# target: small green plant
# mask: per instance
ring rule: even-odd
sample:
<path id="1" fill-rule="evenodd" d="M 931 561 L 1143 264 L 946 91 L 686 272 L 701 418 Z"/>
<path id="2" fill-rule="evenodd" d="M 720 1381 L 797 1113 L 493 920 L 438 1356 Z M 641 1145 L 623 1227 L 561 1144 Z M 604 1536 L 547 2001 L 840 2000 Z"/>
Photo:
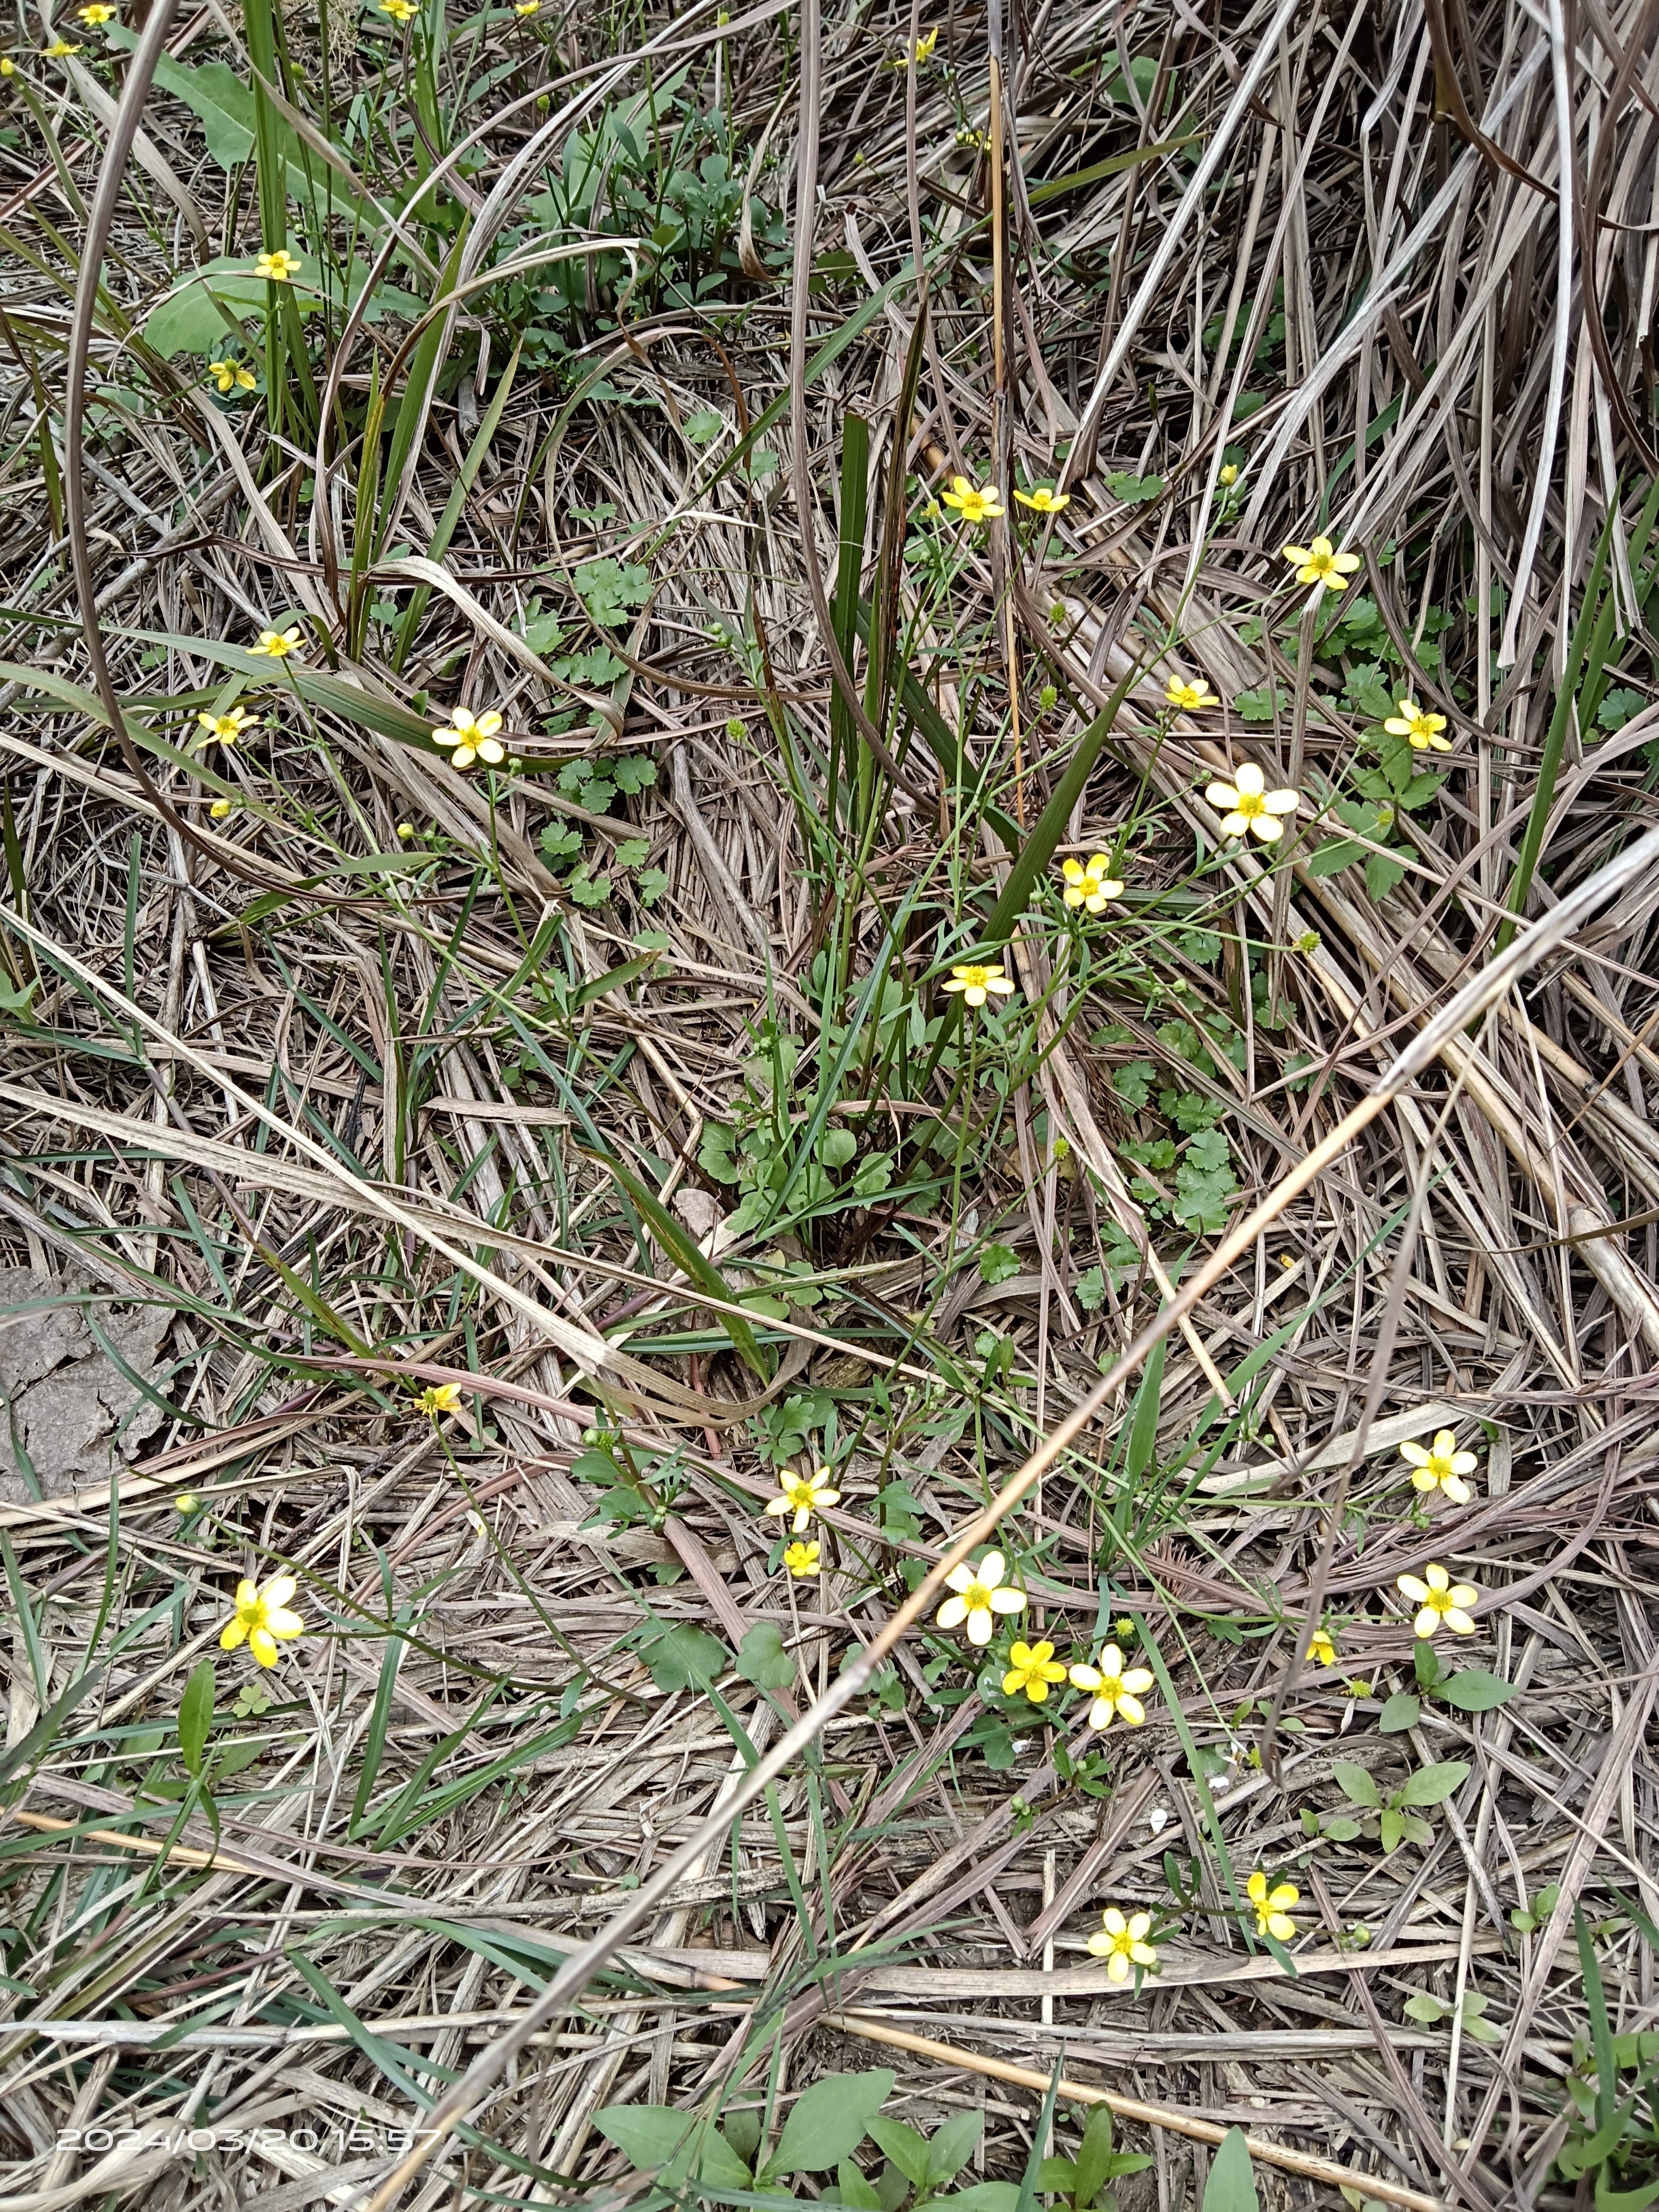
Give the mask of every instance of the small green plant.
<path id="1" fill-rule="evenodd" d="M 1510 1923 L 1521 1933 L 1529 1935 L 1545 1924 L 1553 1913 L 1560 1894 L 1559 1885 L 1552 1883 L 1539 1891 L 1524 1907 L 1512 1909 L 1510 1915 Z"/>
<path id="2" fill-rule="evenodd" d="M 1516 1694 L 1514 1686 L 1486 1670 L 1476 1668 L 1449 1669 L 1427 1638 L 1418 1640 L 1413 1651 L 1413 1667 L 1419 1691 L 1395 1692 L 1385 1702 L 1377 1724 L 1383 1734 L 1403 1733 L 1416 1726 L 1420 1717 L 1423 1697 L 1437 1697 L 1463 1713 L 1489 1711 L 1508 1703 Z"/>
<path id="3" fill-rule="evenodd" d="M 1502 2030 L 1485 2018 L 1490 2000 L 1480 1992 L 1466 1990 L 1461 2002 L 1455 2004 L 1428 1992 L 1419 1993 L 1406 2000 L 1403 2009 L 1407 2017 L 1429 2027 L 1455 2017 L 1460 2018 L 1463 2034 L 1480 2043 L 1490 2043 L 1502 2040 Z"/>
<path id="4" fill-rule="evenodd" d="M 1653 2093 L 1659 2080 L 1659 2033 L 1613 2036 L 1592 1936 L 1581 1908 L 1574 1907 L 1575 1930 L 1591 2033 L 1590 2041 L 1575 2039 L 1572 2065 L 1565 2083 L 1572 2113 L 1555 2168 L 1566 2182 L 1580 2184 L 1592 2179 L 1595 2212 L 1643 2212 L 1659 2197 L 1659 2110 Z M 1621 2075 L 1633 2075 L 1626 2094 L 1621 2096 Z"/>
<path id="5" fill-rule="evenodd" d="M 1058 2197 L 1073 2212 L 1115 2212 L 1118 2202 L 1109 2184 L 1122 2176 L 1146 2170 L 1155 2162 L 1149 2155 L 1119 2151 L 1115 2148 L 1113 2114 L 1106 2106 L 1091 2108 L 1075 2157 L 1054 2156 L 1042 2161 L 1038 2187 Z"/>
<path id="6" fill-rule="evenodd" d="M 1348 1802 L 1362 1808 L 1358 1820 L 1345 1816 L 1323 1824 L 1322 1833 L 1332 1840 L 1346 1841 L 1361 1835 L 1381 1841 L 1385 1853 L 1391 1853 L 1407 1840 L 1425 1847 L 1432 1841 L 1432 1826 L 1419 1814 L 1445 1802 L 1460 1788 L 1472 1770 L 1467 1761 L 1434 1763 L 1408 1776 L 1401 1786 L 1385 1800 L 1369 1770 L 1351 1762 L 1337 1762 L 1332 1768 L 1333 1778 Z"/>

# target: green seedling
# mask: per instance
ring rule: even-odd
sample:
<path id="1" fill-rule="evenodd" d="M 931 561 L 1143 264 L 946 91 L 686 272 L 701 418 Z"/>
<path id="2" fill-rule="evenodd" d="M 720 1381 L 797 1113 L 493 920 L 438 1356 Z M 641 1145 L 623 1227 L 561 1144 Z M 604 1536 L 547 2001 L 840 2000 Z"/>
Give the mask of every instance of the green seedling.
<path id="1" fill-rule="evenodd" d="M 1352 1840 L 1355 1835 L 1380 1838 L 1385 1853 L 1391 1853 L 1407 1840 L 1425 1847 L 1433 1840 L 1431 1825 L 1419 1816 L 1422 1810 L 1441 1804 L 1454 1795 L 1472 1771 L 1468 1762 L 1453 1761 L 1432 1764 L 1407 1777 L 1404 1784 L 1384 1801 L 1369 1770 L 1349 1762 L 1335 1763 L 1332 1776 L 1348 1802 L 1363 1808 L 1358 1820 L 1339 1820 L 1323 1830 L 1333 1840 Z M 1339 1826 L 1348 1832 L 1339 1836 Z"/>
<path id="2" fill-rule="evenodd" d="M 1448 1669 L 1428 1640 L 1419 1640 L 1413 1654 L 1418 1692 L 1399 1692 L 1386 1699 L 1377 1724 L 1383 1734 L 1404 1733 L 1419 1723 L 1424 1698 L 1437 1697 L 1462 1712 L 1479 1712 L 1492 1710 L 1508 1703 L 1516 1694 L 1513 1685 L 1481 1668 Z"/>
<path id="3" fill-rule="evenodd" d="M 1455 2003 L 1424 1991 L 1407 1999 L 1403 2009 L 1407 2017 L 1430 2027 L 1454 2017 L 1460 2018 L 1463 2034 L 1480 2043 L 1501 2042 L 1503 2031 L 1484 2017 L 1489 2004 L 1486 1996 L 1467 1989 L 1460 2003 Z"/>
<path id="4" fill-rule="evenodd" d="M 1076 2157 L 1054 2156 L 1042 2161 L 1039 2173 L 1039 2188 L 1059 2197 L 1073 2212 L 1116 2212 L 1117 2200 L 1109 2184 L 1122 2176 L 1144 2171 L 1154 2163 L 1148 2155 L 1118 2151 L 1115 2148 L 1113 2117 L 1109 2108 L 1099 2105 L 1091 2110 Z"/>

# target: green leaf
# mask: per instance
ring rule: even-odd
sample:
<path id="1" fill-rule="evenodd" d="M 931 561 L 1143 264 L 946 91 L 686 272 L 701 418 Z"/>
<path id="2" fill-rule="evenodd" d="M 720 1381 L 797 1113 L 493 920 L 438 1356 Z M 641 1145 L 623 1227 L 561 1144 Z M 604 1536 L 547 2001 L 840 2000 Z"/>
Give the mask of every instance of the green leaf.
<path id="1" fill-rule="evenodd" d="M 739 1675 L 761 1688 L 786 1688 L 794 1684 L 798 1675 L 797 1663 L 786 1650 L 779 1626 L 772 1621 L 757 1622 L 745 1634 L 737 1658 L 736 1669 Z"/>
<path id="2" fill-rule="evenodd" d="M 1000 1243 L 992 1243 L 983 1248 L 979 1256 L 978 1266 L 982 1281 L 988 1285 L 999 1284 L 1018 1274 L 1019 1264 L 1017 1255 L 1012 1248 Z"/>
<path id="3" fill-rule="evenodd" d="M 1119 1096 L 1138 1110 L 1146 1109 L 1158 1079 L 1158 1071 L 1152 1062 L 1142 1060 L 1128 1063 L 1115 1071 L 1112 1079 L 1113 1087 Z"/>
<path id="4" fill-rule="evenodd" d="M 1393 1802 L 1398 1806 L 1423 1808 L 1437 1806 L 1455 1794 L 1472 1771 L 1468 1762 L 1454 1761 L 1432 1764 L 1411 1775 Z"/>
<path id="5" fill-rule="evenodd" d="M 200 1774 L 204 1752 L 214 1720 L 214 1701 L 216 1685 L 215 1668 L 211 1659 L 203 1659 L 191 1673 L 181 1700 L 177 1725 L 179 1748 L 185 1765 L 193 1777 Z"/>
<path id="6" fill-rule="evenodd" d="M 936 2190 L 952 2179 L 971 2155 L 983 2130 L 983 2115 L 977 2112 L 963 2112 L 939 2126 L 927 2145 L 927 2187 Z"/>
<path id="7" fill-rule="evenodd" d="M 790 2172 L 823 2171 L 851 2154 L 868 2131 L 869 2124 L 892 2089 L 896 2075 L 888 2069 L 823 2076 L 803 2093 L 792 2109 L 773 2156 L 757 2179 L 763 2185 Z"/>
<path id="8" fill-rule="evenodd" d="M 1259 2212 L 1259 2204 L 1248 2147 L 1242 2129 L 1231 2127 L 1215 2152 L 1203 2195 L 1202 2212 Z"/>
<path id="9" fill-rule="evenodd" d="M 1076 2162 L 1069 2158 L 1051 2156 L 1042 2161 L 1038 2176 L 1038 2187 L 1042 2193 L 1060 2195 L 1070 2200 L 1074 2197 L 1076 2186 Z"/>
<path id="10" fill-rule="evenodd" d="M 1420 1717 L 1421 1705 L 1419 1698 L 1407 1692 L 1395 1692 L 1384 1703 L 1378 1722 L 1379 1730 L 1383 1734 L 1402 1733 L 1416 1726 Z"/>
<path id="11" fill-rule="evenodd" d="M 1018 2185 L 1006 2181 L 985 2181 L 942 2197 L 931 2197 L 914 2208 L 914 2212 L 927 2212 L 927 2207 L 935 2208 L 935 2212 L 942 2212 L 942 2208 L 950 2208 L 950 2212 L 1018 2212 L 1021 2191 Z"/>
<path id="12" fill-rule="evenodd" d="M 658 1688 L 665 1692 L 691 1687 L 708 1689 L 730 1664 L 730 1656 L 725 1645 L 711 1634 L 688 1623 L 671 1627 L 641 1647 L 641 1656 Z"/>
<path id="13" fill-rule="evenodd" d="M 1374 902 L 1382 900 L 1403 880 L 1407 872 L 1405 866 L 1379 854 L 1367 854 L 1364 871 L 1367 890 Z"/>
<path id="14" fill-rule="evenodd" d="M 1318 878 L 1334 877 L 1365 856 L 1365 848 L 1348 838 L 1329 838 L 1322 841 L 1302 863 L 1310 876 Z"/>
<path id="15" fill-rule="evenodd" d="M 1428 1638 L 1419 1638 L 1413 1649 L 1413 1666 L 1415 1677 L 1420 1688 L 1426 1692 L 1434 1692 L 1441 1680 L 1443 1670 L 1437 1655 Z"/>
<path id="16" fill-rule="evenodd" d="M 1361 1823 L 1350 1816 L 1339 1815 L 1323 1823 L 1321 1832 L 1329 1840 L 1340 1843 L 1352 1841 L 1362 1833 Z"/>
<path id="17" fill-rule="evenodd" d="M 1114 2148 L 1113 2116 L 1109 2106 L 1095 2106 L 1090 2112 L 1078 2154 L 1074 2200 L 1076 2212 L 1088 2212 L 1111 2176 Z"/>
<path id="18" fill-rule="evenodd" d="M 668 2167 L 696 2125 L 696 2115 L 672 2108 L 638 2104 L 604 2109 L 594 2116 L 594 2128 L 623 2151 L 638 2170 Z"/>
<path id="19" fill-rule="evenodd" d="M 928 2142 L 918 2130 L 902 2120 L 877 2116 L 869 2120 L 866 2132 L 915 2189 L 927 2187 L 930 2165 Z"/>
<path id="20" fill-rule="evenodd" d="M 720 2131 L 712 2128 L 705 2137 L 698 2165 L 699 2178 L 718 2187 L 746 2191 L 753 2185 L 750 2166 Z"/>
<path id="21" fill-rule="evenodd" d="M 842 2160 L 837 2169 L 837 2194 L 842 2203 L 853 2208 L 853 2212 L 884 2212 L 881 2197 L 875 2188 L 851 2160 Z"/>
<path id="22" fill-rule="evenodd" d="M 1449 1676 L 1441 1685 L 1437 1692 L 1456 1709 L 1468 1712 L 1480 1712 L 1504 1705 L 1516 1694 L 1514 1685 L 1490 1673 L 1480 1669 L 1464 1669 Z"/>
<path id="23" fill-rule="evenodd" d="M 718 436 L 726 427 L 724 417 L 714 410 L 704 408 L 686 417 L 682 426 L 684 434 L 690 442 L 698 446 L 707 445 Z"/>
<path id="24" fill-rule="evenodd" d="M 1332 1768 L 1333 1778 L 1343 1793 L 1351 1802 L 1373 1810 L 1380 1808 L 1381 1800 L 1375 1780 L 1365 1768 L 1350 1762 L 1336 1762 Z"/>
<path id="25" fill-rule="evenodd" d="M 1404 1839 L 1406 1832 L 1406 1816 L 1392 1808 L 1384 1808 L 1379 1815 L 1380 1838 L 1385 1854 L 1394 1851 Z"/>
<path id="26" fill-rule="evenodd" d="M 1451 2008 L 1445 2002 L 1430 1993 L 1420 1992 L 1407 1999 L 1402 2008 L 1407 2016 L 1425 2025 L 1435 2025 L 1447 2016 Z"/>
<path id="27" fill-rule="evenodd" d="M 847 1165 L 855 1156 L 857 1150 L 857 1138 L 850 1129 L 831 1128 L 825 1131 L 817 1146 L 817 1156 L 822 1164 L 831 1170 Z"/>

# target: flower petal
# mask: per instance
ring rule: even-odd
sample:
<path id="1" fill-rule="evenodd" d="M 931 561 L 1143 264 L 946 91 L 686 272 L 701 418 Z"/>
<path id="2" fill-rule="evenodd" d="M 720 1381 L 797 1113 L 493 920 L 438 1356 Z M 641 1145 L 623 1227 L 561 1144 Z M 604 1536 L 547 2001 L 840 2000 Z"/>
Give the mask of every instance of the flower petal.
<path id="1" fill-rule="evenodd" d="M 1300 793 L 1293 789 L 1282 788 L 1264 794 L 1263 803 L 1268 812 L 1274 815 L 1288 814 L 1296 811 L 1300 805 Z"/>
<path id="2" fill-rule="evenodd" d="M 1283 823 L 1273 813 L 1264 813 L 1252 817 L 1250 826 L 1255 836 L 1262 842 L 1273 842 L 1283 837 Z"/>
<path id="3" fill-rule="evenodd" d="M 975 1608 L 969 1615 L 967 1622 L 967 1633 L 969 1643 L 976 1646 L 982 1646 L 989 1643 L 993 1631 L 993 1618 L 989 1608 Z"/>
<path id="4" fill-rule="evenodd" d="M 1018 1588 L 996 1588 L 988 1593 L 990 1608 L 996 1613 L 1013 1613 L 1023 1610 L 1027 1601 L 1026 1594 Z"/>
<path id="5" fill-rule="evenodd" d="M 222 1630 L 219 1641 L 221 1649 L 228 1651 L 237 1650 L 246 1638 L 247 1632 L 246 1626 L 240 1619 L 232 1619 Z"/>
<path id="6" fill-rule="evenodd" d="M 293 1577 L 285 1575 L 274 1577 L 265 1584 L 261 1594 L 264 1601 L 269 1606 L 278 1607 L 286 1605 L 297 1589 L 297 1580 Z"/>
<path id="7" fill-rule="evenodd" d="M 976 1571 L 976 1578 L 985 1589 L 993 1589 L 1003 1581 L 1006 1570 L 1005 1556 L 997 1551 L 985 1554 Z"/>
<path id="8" fill-rule="evenodd" d="M 1402 1574 L 1397 1579 L 1396 1586 L 1405 1596 L 1419 1604 L 1425 1602 L 1429 1594 L 1428 1587 L 1418 1577 L 1411 1575 Z"/>
<path id="9" fill-rule="evenodd" d="M 1212 806 L 1224 810 L 1231 810 L 1237 806 L 1238 793 L 1233 787 L 1218 781 L 1207 787 L 1206 793 L 1206 801 Z"/>
<path id="10" fill-rule="evenodd" d="M 1261 768 L 1255 763 L 1247 762 L 1236 769 L 1234 779 L 1237 788 L 1242 794 L 1260 796 L 1265 789 L 1265 775 Z"/>
<path id="11" fill-rule="evenodd" d="M 1121 1692 L 1115 1701 L 1117 1712 L 1128 1725 L 1136 1726 L 1143 1724 L 1145 1720 L 1145 1710 L 1139 1699 L 1126 1692 Z"/>
<path id="12" fill-rule="evenodd" d="M 1431 1590 L 1444 1592 L 1449 1588 L 1449 1577 L 1443 1565 L 1437 1564 L 1430 1564 L 1425 1569 L 1425 1578 Z"/>
<path id="13" fill-rule="evenodd" d="M 975 1579 L 974 1570 L 964 1563 L 951 1570 L 945 1578 L 947 1587 L 957 1592 L 965 1592 L 972 1584 Z"/>
<path id="14" fill-rule="evenodd" d="M 1442 1616 L 1433 1607 L 1425 1607 L 1416 1614 L 1413 1624 L 1414 1632 L 1419 1638 L 1432 1638 Z"/>
<path id="15" fill-rule="evenodd" d="M 267 1612 L 266 1626 L 273 1635 L 283 1638 L 297 1638 L 303 1632 L 305 1625 L 302 1617 L 282 1607 Z"/>
<path id="16" fill-rule="evenodd" d="M 1306 563 L 1310 557 L 1310 550 L 1300 546 L 1287 544 L 1281 548 L 1282 557 L 1301 563 Z"/>
<path id="17" fill-rule="evenodd" d="M 1476 1632 L 1476 1623 L 1468 1612 L 1460 1607 L 1453 1607 L 1443 1616 L 1447 1627 L 1457 1635 L 1470 1635 Z"/>
<path id="18" fill-rule="evenodd" d="M 1247 833 L 1251 817 L 1241 813 L 1235 812 L 1227 816 L 1220 825 L 1224 836 L 1242 837 Z"/>
<path id="19" fill-rule="evenodd" d="M 1478 1602 L 1479 1592 L 1474 1586 L 1459 1584 L 1452 1588 L 1449 1594 L 1454 1605 L 1462 1609 L 1472 1607 Z"/>
<path id="20" fill-rule="evenodd" d="M 1155 1678 L 1152 1671 L 1145 1668 L 1136 1668 L 1124 1674 L 1122 1677 L 1122 1686 L 1125 1690 L 1136 1694 L 1142 1693 L 1152 1687 Z"/>
<path id="21" fill-rule="evenodd" d="M 1401 1443 L 1400 1449 L 1401 1455 L 1414 1467 L 1425 1467 L 1427 1463 L 1431 1454 L 1421 1446 L 1411 1441 Z"/>
<path id="22" fill-rule="evenodd" d="M 1067 1671 L 1067 1678 L 1071 1685 L 1079 1689 L 1092 1692 L 1100 1688 L 1102 1677 L 1098 1670 L 1091 1665 L 1078 1663 L 1070 1666 Z"/>
<path id="23" fill-rule="evenodd" d="M 964 1600 L 958 1595 L 953 1595 L 944 1601 L 936 1616 L 936 1625 L 944 1630 L 954 1630 L 967 1618 L 968 1608 Z"/>
<path id="24" fill-rule="evenodd" d="M 263 1667 L 272 1668 L 277 1663 L 279 1654 L 277 1644 L 269 1631 L 263 1627 L 256 1627 L 251 1632 L 249 1638 L 250 1648 L 257 1662 Z"/>
<path id="25" fill-rule="evenodd" d="M 1443 1478 L 1441 1486 L 1445 1495 L 1459 1506 L 1468 1504 L 1473 1494 L 1469 1485 L 1458 1475 L 1454 1473 Z"/>

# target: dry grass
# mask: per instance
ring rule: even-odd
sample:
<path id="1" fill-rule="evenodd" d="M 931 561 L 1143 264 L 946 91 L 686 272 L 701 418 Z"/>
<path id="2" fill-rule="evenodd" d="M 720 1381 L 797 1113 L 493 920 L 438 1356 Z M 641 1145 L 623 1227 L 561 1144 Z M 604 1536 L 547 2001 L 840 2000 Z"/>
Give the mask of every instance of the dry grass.
<path id="1" fill-rule="evenodd" d="M 1659 2176 L 1648 2082 L 1656 1997 L 1653 1362 L 1659 1357 L 1659 1058 L 1650 866 L 1545 952 L 1526 933 L 1654 823 L 1654 26 L 1642 7 L 1048 7 L 1025 15 L 615 8 L 318 22 L 254 5 L 178 14 L 100 263 L 83 253 L 132 40 L 45 60 L 21 16 L 1 153 L 5 514 L 0 1376 L 12 1426 L 0 1487 L 10 1690 L 0 1859 L 0 2155 L 11 2206 L 669 2202 L 594 2121 L 627 2105 L 782 2119 L 821 2075 L 892 2066 L 891 2118 L 985 2120 L 960 2181 L 1058 2184 L 1032 2157 L 1076 2145 L 1077 2085 L 1170 2114 L 1120 2124 L 1122 2212 L 1245 2212 L 1218 2134 L 1244 2128 L 1267 2202 L 1333 2202 L 1322 2159 L 1384 2202 L 1640 2211 Z M 1086 1696 L 1026 1705 L 927 1614 L 738 1820 L 713 1820 L 1057 1425 L 1085 1408 L 998 1538 L 1062 1661 L 1119 1644 L 1154 1674 L 1143 1727 L 1090 1731 Z M 1282 1206 L 1273 1194 L 1516 931 L 1517 978 Z M 237 292 L 174 354 L 156 306 L 204 259 L 243 266 L 288 235 L 303 283 Z M 270 1674 L 216 1644 L 239 1577 L 294 1576 L 307 1632 Z M 1303 798 L 1281 847 L 1222 840 L 1206 787 L 1248 760 Z M 1425 1662 L 1395 1579 L 1438 1561 L 1479 1589 L 1475 1636 Z M 815 1465 L 836 1470 L 818 1578 L 791 1579 L 764 1499 Z M 1261 1201 L 1278 1213 L 1098 1407 L 1100 1377 Z M 1400 1449 L 1451 1426 L 1480 1458 L 1468 1503 L 1415 1498 Z M 1085 1949 L 1106 1905 L 1152 1914 L 1158 1971 L 1124 1989 Z M 506 768 L 451 769 L 429 736 L 458 707 L 502 714 Z M 1345 597 L 1297 588 L 1278 549 L 1323 532 L 1364 560 Z M 1099 921 L 1063 908 L 1058 864 L 1104 850 L 1127 889 Z M 1261 1936 L 1243 1890 L 1255 1869 L 1300 1889 L 1288 1949 Z M 965 1015 L 940 987 L 971 956 L 1004 963 L 1016 994 Z M 954 475 L 1001 488 L 1008 518 L 973 528 L 933 502 Z M 398 2140 L 461 2081 L 465 2121 L 398 2168 Z M 609 1928 L 574 2002 L 526 2015 L 558 1965 Z M 1450 747 L 1413 756 L 1377 726 L 1409 695 Z M 1392 1850 L 1370 1809 L 1452 1762 Z M 66 401 L 77 300 L 91 315 L 84 438 Z M 258 720 L 233 748 L 198 741 L 238 698 Z M 624 1927 L 642 1886 L 688 1844 L 692 1863 Z M 204 366 L 216 348 L 257 380 L 221 399 Z M 857 2212 L 858 2174 L 795 2182 Z M 276 665 L 246 648 L 293 624 L 301 651 Z M 694 2197 L 756 2202 L 708 2167 Z"/>

